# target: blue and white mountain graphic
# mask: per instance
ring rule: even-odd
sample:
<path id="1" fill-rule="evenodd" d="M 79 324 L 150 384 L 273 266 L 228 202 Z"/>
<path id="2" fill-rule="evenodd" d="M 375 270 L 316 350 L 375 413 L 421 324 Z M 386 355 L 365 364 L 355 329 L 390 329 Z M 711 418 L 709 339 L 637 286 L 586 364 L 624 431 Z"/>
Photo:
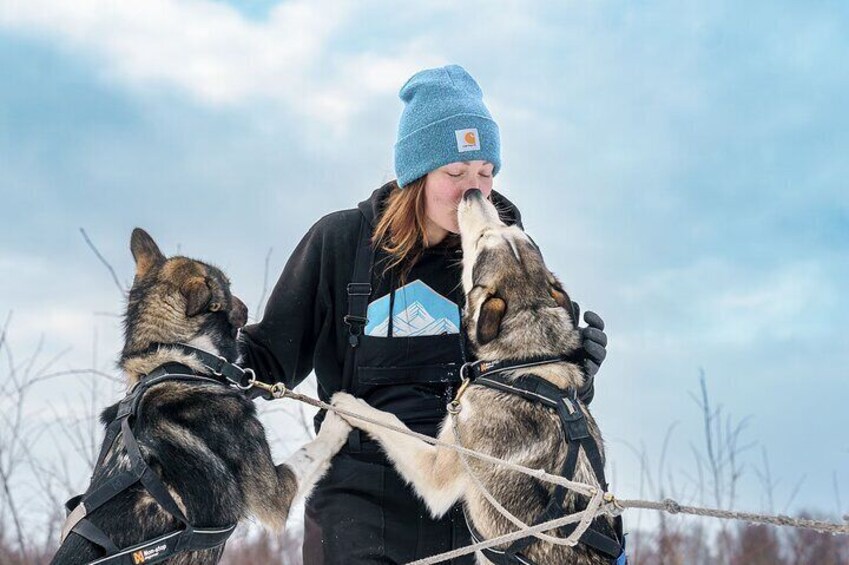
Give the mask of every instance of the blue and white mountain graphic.
<path id="1" fill-rule="evenodd" d="M 394 314 L 392 318 L 393 337 L 407 337 L 452 334 L 459 333 L 460 318 L 457 304 L 441 295 L 419 279 L 395 290 Z M 365 335 L 380 337 L 388 337 L 390 295 L 387 295 L 369 304 L 367 317 L 369 321 L 365 329 Z"/>

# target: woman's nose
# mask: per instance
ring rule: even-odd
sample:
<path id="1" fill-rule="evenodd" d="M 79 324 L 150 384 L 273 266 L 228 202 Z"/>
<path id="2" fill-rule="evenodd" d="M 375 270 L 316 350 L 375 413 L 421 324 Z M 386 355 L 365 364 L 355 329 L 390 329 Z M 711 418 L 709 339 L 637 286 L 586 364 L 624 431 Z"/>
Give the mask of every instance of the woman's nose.
<path id="1" fill-rule="evenodd" d="M 466 199 L 469 195 L 470 192 L 474 192 L 475 191 L 480 192 L 480 188 L 476 186 L 473 185 L 463 189 L 461 193 L 461 199 Z"/>
<path id="2" fill-rule="evenodd" d="M 463 194 L 463 200 L 467 200 L 476 196 L 481 196 L 482 194 L 481 190 L 478 188 L 468 188 Z"/>

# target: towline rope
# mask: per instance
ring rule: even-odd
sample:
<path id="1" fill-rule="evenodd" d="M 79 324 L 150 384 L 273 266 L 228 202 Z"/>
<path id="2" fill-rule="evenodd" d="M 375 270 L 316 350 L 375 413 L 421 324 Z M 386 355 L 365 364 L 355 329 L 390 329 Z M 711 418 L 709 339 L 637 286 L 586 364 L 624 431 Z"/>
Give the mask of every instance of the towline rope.
<path id="1" fill-rule="evenodd" d="M 350 418 L 376 425 L 420 440 L 431 445 L 454 450 L 461 454 L 515 471 L 545 482 L 563 486 L 590 498 L 587 508 L 580 512 L 565 516 L 454 550 L 412 562 L 407 565 L 432 565 L 481 550 L 552 530 L 574 522 L 588 523 L 596 516 L 603 514 L 614 516 L 629 508 L 654 510 L 673 514 L 684 514 L 722 519 L 743 521 L 753 524 L 763 524 L 808 529 L 822 533 L 849 535 L 849 523 L 841 524 L 818 520 L 791 517 L 784 515 L 774 515 L 683 505 L 671 499 L 656 501 L 633 499 L 618 499 L 611 493 L 605 492 L 594 485 L 569 480 L 563 477 L 551 474 L 541 469 L 535 469 L 509 462 L 459 445 L 447 443 L 426 435 L 404 428 L 378 421 L 360 414 L 337 408 L 323 401 L 278 386 L 271 394 L 275 399 L 288 398 Z M 574 536 L 570 536 L 567 541 L 572 543 Z"/>

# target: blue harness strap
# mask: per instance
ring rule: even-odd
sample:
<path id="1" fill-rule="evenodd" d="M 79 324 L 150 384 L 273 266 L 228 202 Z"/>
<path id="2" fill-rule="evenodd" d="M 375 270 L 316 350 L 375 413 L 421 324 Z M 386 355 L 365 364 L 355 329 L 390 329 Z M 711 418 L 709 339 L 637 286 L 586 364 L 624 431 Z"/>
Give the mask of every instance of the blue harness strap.
<path id="1" fill-rule="evenodd" d="M 221 381 L 204 376 L 174 371 L 185 366 L 170 363 L 142 378 L 119 404 L 116 418 L 108 425 L 96 466 L 101 466 L 117 438 L 121 438 L 121 447 L 127 455 L 129 467 L 97 485 L 92 484 L 85 494 L 73 497 L 66 504 L 69 515 L 63 530 L 62 541 L 72 532 L 102 548 L 106 555 L 91 562 L 87 565 L 134 565 L 158 563 L 180 552 L 210 549 L 225 543 L 235 529 L 236 524 L 221 527 L 205 528 L 196 527 L 189 521 L 157 474 L 145 462 L 133 431 L 133 426 L 145 392 L 154 385 L 169 381 L 211 383 L 228 386 Z M 182 524 L 181 528 L 126 548 L 118 548 L 104 531 L 85 517 L 137 483 L 140 483 L 164 510 L 170 514 Z"/>
<path id="2" fill-rule="evenodd" d="M 503 376 L 500 371 L 486 372 L 472 383 L 516 395 L 528 401 L 538 403 L 557 412 L 568 443 L 566 456 L 560 475 L 566 478 L 573 478 L 577 464 L 579 451 L 583 450 L 600 485 L 607 491 L 608 486 L 605 479 L 603 462 L 598 444 L 590 434 L 587 419 L 579 408 L 576 391 L 572 388 L 562 389 L 535 375 L 529 374 L 512 379 Z M 580 542 L 607 557 L 612 565 L 627 565 L 621 517 L 616 516 L 613 528 L 599 517 L 595 518 L 588 529 L 580 536 Z M 536 565 L 520 553 L 536 540 L 530 536 L 514 542 L 504 550 L 489 548 L 481 551 L 495 565 Z M 561 485 L 557 485 L 548 505 L 533 525 L 538 525 L 556 518 L 562 514 L 566 489 Z M 483 539 L 466 515 L 466 520 L 473 540 L 479 543 Z M 575 530 L 578 524 L 568 524 L 561 529 L 566 537 Z"/>

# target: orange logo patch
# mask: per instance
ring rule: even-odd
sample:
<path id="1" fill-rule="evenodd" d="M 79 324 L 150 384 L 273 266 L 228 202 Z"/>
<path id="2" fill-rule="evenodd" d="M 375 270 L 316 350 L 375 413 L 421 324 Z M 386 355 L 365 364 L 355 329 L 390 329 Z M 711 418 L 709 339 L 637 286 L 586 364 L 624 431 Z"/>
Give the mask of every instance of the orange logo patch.
<path id="1" fill-rule="evenodd" d="M 139 565 L 143 563 L 144 563 L 145 559 L 144 552 L 142 551 L 137 551 L 132 554 L 133 560 L 135 565 Z"/>
<path id="2" fill-rule="evenodd" d="M 467 128 L 469 129 L 454 130 L 458 152 L 477 151 L 481 149 L 478 129 L 474 128 Z"/>

